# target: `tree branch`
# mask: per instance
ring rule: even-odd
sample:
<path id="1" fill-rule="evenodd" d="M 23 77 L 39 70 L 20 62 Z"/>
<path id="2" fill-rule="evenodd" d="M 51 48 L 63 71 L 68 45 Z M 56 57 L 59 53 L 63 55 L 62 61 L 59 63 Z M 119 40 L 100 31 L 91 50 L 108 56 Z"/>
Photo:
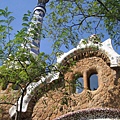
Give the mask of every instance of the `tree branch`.
<path id="1" fill-rule="evenodd" d="M 106 10 L 106 11 L 110 12 L 107 8 L 103 3 L 103 2 L 100 1 L 102 0 L 97 0 Z"/>
<path id="2" fill-rule="evenodd" d="M 15 104 L 8 102 L 4 101 L 6 102 L 0 102 L 0 104 L 8 104 L 16 106 Z"/>
<path id="3" fill-rule="evenodd" d="M 97 30 L 96 30 L 98 27 L 100 23 L 102 18 L 100 18 L 95 28 L 95 35 L 97 32 Z"/>
<path id="4" fill-rule="evenodd" d="M 17 59 L 18 61 L 23 68 L 29 78 L 30 82 L 32 81 L 31 78 L 30 78 L 28 73 L 25 67 L 19 59 L 18 57 Z"/>

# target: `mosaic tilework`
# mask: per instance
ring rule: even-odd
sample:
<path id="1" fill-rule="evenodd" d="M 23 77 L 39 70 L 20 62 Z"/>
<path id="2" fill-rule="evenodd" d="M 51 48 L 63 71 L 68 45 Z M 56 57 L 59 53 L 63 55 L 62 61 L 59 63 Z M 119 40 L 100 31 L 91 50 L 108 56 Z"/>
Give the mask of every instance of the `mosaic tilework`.
<path id="1" fill-rule="evenodd" d="M 69 113 L 61 116 L 53 120 L 83 120 L 98 119 L 103 119 L 108 118 L 114 120 L 120 120 L 120 110 L 116 109 L 102 108 L 95 108 L 91 109 L 85 109 Z"/>

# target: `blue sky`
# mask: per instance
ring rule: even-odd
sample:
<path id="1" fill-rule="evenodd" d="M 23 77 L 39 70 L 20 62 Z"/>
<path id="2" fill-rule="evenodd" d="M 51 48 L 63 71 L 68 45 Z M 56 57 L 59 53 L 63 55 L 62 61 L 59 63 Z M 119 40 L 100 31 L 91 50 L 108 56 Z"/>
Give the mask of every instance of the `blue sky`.
<path id="1" fill-rule="evenodd" d="M 15 18 L 14 23 L 13 21 L 12 25 L 14 29 L 13 34 L 17 32 L 16 31 L 20 30 L 22 27 L 22 18 L 25 13 L 27 13 L 28 9 L 29 10 L 32 12 L 34 8 L 37 4 L 37 0 L 0 0 L 0 9 L 4 9 L 7 5 L 9 10 L 10 11 L 14 13 L 12 14 Z M 41 45 L 39 46 L 41 46 L 40 50 L 46 52 L 46 53 L 50 53 L 51 49 L 50 45 L 52 44 L 47 40 L 45 41 L 41 41 Z M 117 48 L 119 49 L 115 50 L 120 54 L 120 47 Z M 49 11 L 48 8 L 47 10 Z"/>
<path id="2" fill-rule="evenodd" d="M 0 0 L 0 9 L 2 9 L 6 7 L 7 5 L 9 10 L 10 11 L 14 13 L 12 14 L 15 18 L 14 23 L 13 21 L 13 26 L 15 31 L 19 30 L 22 26 L 21 27 L 22 22 L 22 18 L 25 12 L 26 14 L 28 9 L 29 10 L 32 11 L 36 5 L 37 4 L 37 0 Z"/>

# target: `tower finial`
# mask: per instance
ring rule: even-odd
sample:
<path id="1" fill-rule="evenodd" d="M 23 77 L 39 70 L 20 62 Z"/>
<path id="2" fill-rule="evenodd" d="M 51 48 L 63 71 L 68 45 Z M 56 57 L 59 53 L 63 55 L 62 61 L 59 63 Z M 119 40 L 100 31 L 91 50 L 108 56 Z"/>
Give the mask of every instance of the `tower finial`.
<path id="1" fill-rule="evenodd" d="M 38 0 L 38 5 L 40 3 L 44 3 L 44 4 L 48 2 L 50 0 Z"/>

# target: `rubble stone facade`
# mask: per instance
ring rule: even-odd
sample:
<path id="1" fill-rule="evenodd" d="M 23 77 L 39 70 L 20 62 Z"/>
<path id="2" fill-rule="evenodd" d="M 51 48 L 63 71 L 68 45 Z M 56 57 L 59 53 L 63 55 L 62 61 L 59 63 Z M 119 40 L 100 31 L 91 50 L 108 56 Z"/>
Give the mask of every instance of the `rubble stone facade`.
<path id="1" fill-rule="evenodd" d="M 83 75 L 84 86 L 84 90 L 80 93 L 75 93 L 74 90 L 74 86 L 69 84 L 65 85 L 65 84 L 69 82 L 64 81 L 64 86 L 59 87 L 54 89 L 55 90 L 50 90 L 40 98 L 34 107 L 32 116 L 32 120 L 52 120 L 58 117 L 67 113 L 72 112 L 79 110 L 91 108 L 109 108 L 120 109 L 120 68 L 110 68 L 109 63 L 109 61 L 104 60 L 102 57 L 97 55 L 103 55 L 105 59 L 105 56 L 98 51 L 98 52 L 95 51 L 91 53 L 94 55 L 89 55 L 92 57 L 88 57 L 87 54 L 91 54 L 90 52 L 85 54 L 87 55 L 82 58 L 83 59 L 78 60 L 74 66 L 71 66 L 71 71 L 66 72 L 64 76 L 65 80 L 74 81 L 74 75 L 79 73 Z M 93 91 L 89 90 L 87 84 L 90 73 L 91 74 L 95 72 L 97 72 L 98 76 L 98 82 L 99 84 L 98 89 Z M 57 84 L 61 84 L 62 80 Z"/>

